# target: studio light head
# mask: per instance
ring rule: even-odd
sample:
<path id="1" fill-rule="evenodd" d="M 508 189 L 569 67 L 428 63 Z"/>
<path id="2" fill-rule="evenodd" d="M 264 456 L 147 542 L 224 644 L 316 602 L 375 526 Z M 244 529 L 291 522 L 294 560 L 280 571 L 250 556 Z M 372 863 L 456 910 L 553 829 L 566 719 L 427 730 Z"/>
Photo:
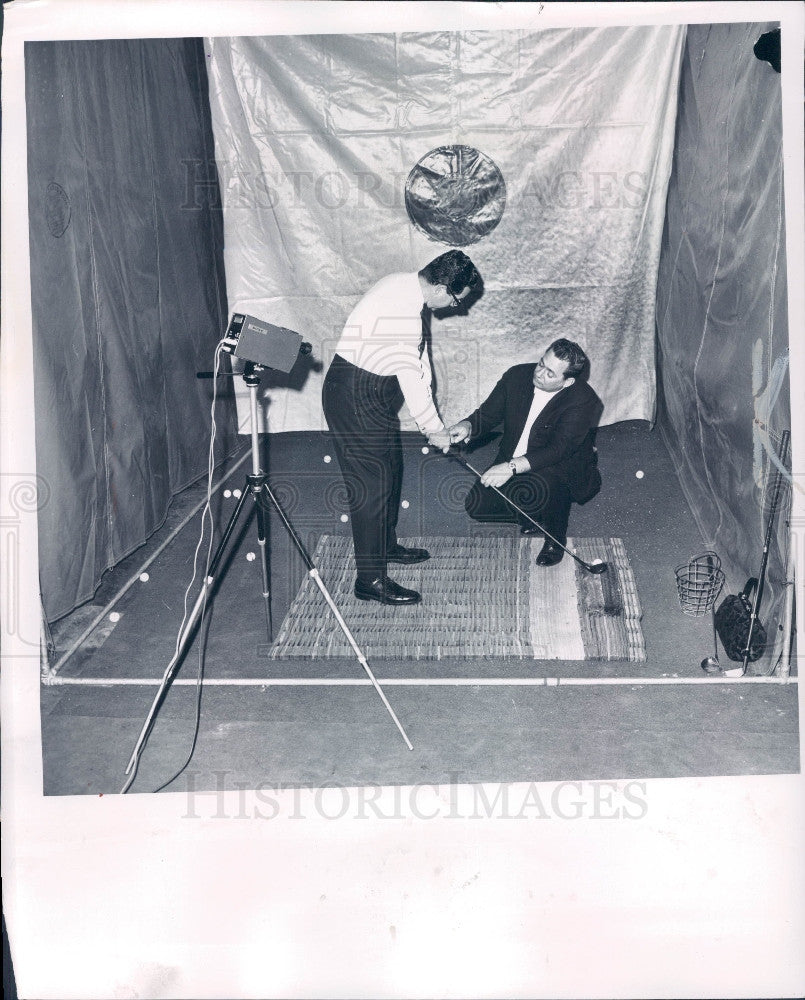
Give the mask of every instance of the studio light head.
<path id="1" fill-rule="evenodd" d="M 261 368 L 267 368 L 286 373 L 291 371 L 299 354 L 306 355 L 311 353 L 311 345 L 302 341 L 301 335 L 283 327 L 279 327 L 246 314 L 234 313 L 223 341 L 223 350 L 236 357 Z"/>

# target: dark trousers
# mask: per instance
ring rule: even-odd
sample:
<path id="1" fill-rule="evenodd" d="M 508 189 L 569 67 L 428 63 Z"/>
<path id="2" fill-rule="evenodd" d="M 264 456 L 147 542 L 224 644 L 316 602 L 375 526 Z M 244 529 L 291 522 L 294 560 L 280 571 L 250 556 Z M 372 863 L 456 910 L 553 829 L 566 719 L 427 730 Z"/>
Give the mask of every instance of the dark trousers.
<path id="1" fill-rule="evenodd" d="M 324 414 L 331 434 L 347 492 L 358 578 L 367 583 L 386 574 L 387 552 L 397 544 L 396 528 L 401 494 L 403 463 L 398 412 L 404 399 L 396 376 L 377 376 L 335 355 L 324 381 L 322 397 Z"/>
<path id="2" fill-rule="evenodd" d="M 558 471 L 547 469 L 539 472 L 516 475 L 501 487 L 500 491 L 534 519 L 562 544 L 566 543 L 569 515 L 572 501 L 569 484 Z M 485 487 L 477 479 L 465 500 L 465 507 L 470 517 L 481 522 L 517 523 L 523 526 L 531 526 L 531 522 L 521 515 L 490 487 Z"/>

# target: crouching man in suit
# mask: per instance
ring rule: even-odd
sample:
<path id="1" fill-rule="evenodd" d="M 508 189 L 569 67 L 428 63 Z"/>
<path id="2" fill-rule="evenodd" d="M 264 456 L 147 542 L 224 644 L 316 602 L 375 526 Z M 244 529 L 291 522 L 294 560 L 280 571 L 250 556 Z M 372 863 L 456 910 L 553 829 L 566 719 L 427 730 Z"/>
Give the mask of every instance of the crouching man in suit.
<path id="1" fill-rule="evenodd" d="M 600 491 L 601 481 L 594 444 L 595 430 L 604 407 L 586 379 L 590 361 L 579 345 L 566 339 L 554 340 L 537 363 L 517 365 L 506 371 L 484 403 L 468 417 L 449 428 L 451 443 L 460 444 L 503 425 L 503 432 L 495 462 L 472 487 L 464 503 L 469 516 L 478 521 L 519 523 L 522 534 L 539 534 L 539 530 L 515 512 L 490 486 L 498 488 L 565 546 L 571 503 L 585 503 Z M 536 564 L 550 567 L 560 562 L 565 552 L 547 536 Z"/>

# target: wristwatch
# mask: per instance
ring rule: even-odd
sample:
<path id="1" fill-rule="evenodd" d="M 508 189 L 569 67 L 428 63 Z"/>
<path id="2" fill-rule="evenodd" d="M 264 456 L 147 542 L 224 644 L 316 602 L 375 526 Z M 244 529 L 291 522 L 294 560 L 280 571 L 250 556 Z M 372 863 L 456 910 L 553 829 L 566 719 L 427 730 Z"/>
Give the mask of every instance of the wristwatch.
<path id="1" fill-rule="evenodd" d="M 510 468 L 513 475 L 517 475 L 517 468 L 515 463 L 513 459 L 508 463 Z"/>

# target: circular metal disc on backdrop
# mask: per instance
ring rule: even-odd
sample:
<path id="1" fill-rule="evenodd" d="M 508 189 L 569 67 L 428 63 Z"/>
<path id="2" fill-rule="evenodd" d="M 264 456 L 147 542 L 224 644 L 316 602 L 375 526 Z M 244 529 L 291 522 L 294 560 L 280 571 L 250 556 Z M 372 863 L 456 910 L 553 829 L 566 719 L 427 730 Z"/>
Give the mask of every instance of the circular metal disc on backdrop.
<path id="1" fill-rule="evenodd" d="M 496 227 L 505 211 L 506 187 L 501 171 L 490 158 L 473 147 L 465 145 L 438 146 L 422 157 L 410 172 L 405 185 L 405 203 L 408 214 L 414 225 L 432 239 L 451 246 L 465 246 L 478 242 Z"/>

